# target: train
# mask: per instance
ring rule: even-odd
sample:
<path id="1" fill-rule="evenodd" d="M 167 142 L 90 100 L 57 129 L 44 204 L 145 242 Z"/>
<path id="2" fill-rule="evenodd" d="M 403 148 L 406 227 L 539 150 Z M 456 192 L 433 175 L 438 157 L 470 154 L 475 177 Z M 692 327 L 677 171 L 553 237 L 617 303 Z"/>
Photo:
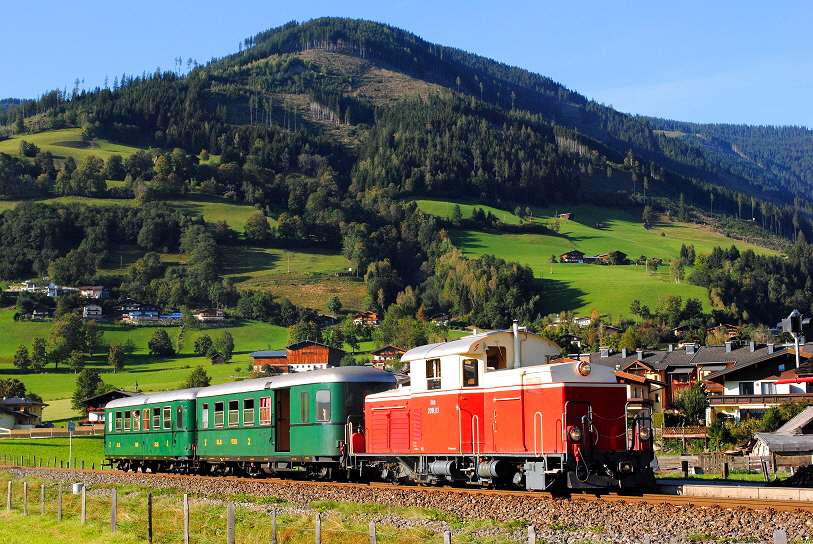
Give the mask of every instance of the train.
<path id="1" fill-rule="evenodd" d="M 614 369 L 581 360 L 555 361 L 562 350 L 553 342 L 514 325 L 513 329 L 473 334 L 454 341 L 421 346 L 408 351 L 400 358 L 410 369 L 407 377 L 369 366 L 348 366 L 269 376 L 200 388 L 144 394 L 110 401 L 105 408 L 105 463 L 119 470 L 221 475 L 276 476 L 348 481 L 384 481 L 408 485 L 466 485 L 552 491 L 611 489 L 646 489 L 654 487 L 651 405 L 627 399 L 626 386 L 617 382 Z"/>

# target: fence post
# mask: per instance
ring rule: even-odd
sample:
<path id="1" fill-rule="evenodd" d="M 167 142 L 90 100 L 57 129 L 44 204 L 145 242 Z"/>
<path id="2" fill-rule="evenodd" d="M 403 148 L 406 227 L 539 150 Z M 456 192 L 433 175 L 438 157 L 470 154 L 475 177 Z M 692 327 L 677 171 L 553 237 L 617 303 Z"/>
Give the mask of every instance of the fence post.
<path id="1" fill-rule="evenodd" d="M 726 480 L 729 478 L 729 465 L 726 461 L 723 465 L 722 474 L 722 478 Z"/>
<path id="2" fill-rule="evenodd" d="M 762 471 L 765 483 L 770 481 L 770 477 L 768 467 L 768 461 L 762 458 L 761 463 Z"/>
<path id="3" fill-rule="evenodd" d="M 651 542 L 651 537 L 649 534 L 645 534 L 643 539 L 642 542 L 642 544 L 650 544 Z"/>
<path id="4" fill-rule="evenodd" d="M 688 461 L 684 460 L 685 461 L 681 461 L 681 469 L 683 476 L 683 478 L 687 478 L 688 476 L 689 469 L 689 465 Z"/>
<path id="5" fill-rule="evenodd" d="M 8 482 L 7 501 L 7 512 L 11 512 L 12 492 L 12 482 L 10 481 Z"/>
<path id="6" fill-rule="evenodd" d="M 451 535 L 451 531 L 447 530 L 448 531 L 444 531 L 444 536 L 443 534 L 444 540 L 444 544 L 451 544 L 452 540 Z"/>
<path id="7" fill-rule="evenodd" d="M 83 484 L 82 488 L 81 499 L 81 524 L 85 525 L 86 519 L 86 488 Z"/>
<path id="8" fill-rule="evenodd" d="M 148 493 L 147 502 L 147 523 L 148 543 L 152 544 L 153 538 L 153 534 L 152 503 L 152 493 Z"/>
<path id="9" fill-rule="evenodd" d="M 189 507 L 189 495 L 184 493 L 183 498 L 184 524 L 184 544 L 189 544 L 189 514 L 190 516 Z"/>
<path id="10" fill-rule="evenodd" d="M 369 525 L 370 544 L 377 544 L 376 531 L 376 525 L 374 521 L 371 521 Z"/>
<path id="11" fill-rule="evenodd" d="M 773 544 L 788 544 L 788 540 L 786 531 L 781 529 L 773 530 Z"/>
<path id="12" fill-rule="evenodd" d="M 41 483 L 41 516 L 44 516 L 45 510 L 45 485 Z"/>
<path id="13" fill-rule="evenodd" d="M 317 512 L 315 522 L 315 544 L 321 544 L 321 514 Z"/>
<path id="14" fill-rule="evenodd" d="M 63 503 L 62 498 L 63 500 L 62 493 L 62 482 L 59 483 L 58 495 L 57 520 L 60 521 L 62 520 L 62 511 Z"/>
<path id="15" fill-rule="evenodd" d="M 23 482 L 23 515 L 27 516 L 28 514 L 27 501 L 27 496 L 28 486 L 27 482 Z"/>
<path id="16" fill-rule="evenodd" d="M 272 509 L 272 544 L 278 544 L 277 535 L 277 513 L 275 505 Z"/>
<path id="17" fill-rule="evenodd" d="M 229 502 L 227 512 L 227 544 L 235 544 L 235 509 L 234 502 Z"/>
<path id="18" fill-rule="evenodd" d="M 529 525 L 528 528 L 528 544 L 536 544 L 536 535 L 535 528 L 533 525 Z"/>
<path id="19" fill-rule="evenodd" d="M 85 462 L 86 461 L 82 460 L 81 465 L 81 469 L 84 470 L 85 468 Z"/>
<path id="20" fill-rule="evenodd" d="M 116 533 L 117 519 L 117 489 L 113 487 L 111 494 L 111 533 Z"/>

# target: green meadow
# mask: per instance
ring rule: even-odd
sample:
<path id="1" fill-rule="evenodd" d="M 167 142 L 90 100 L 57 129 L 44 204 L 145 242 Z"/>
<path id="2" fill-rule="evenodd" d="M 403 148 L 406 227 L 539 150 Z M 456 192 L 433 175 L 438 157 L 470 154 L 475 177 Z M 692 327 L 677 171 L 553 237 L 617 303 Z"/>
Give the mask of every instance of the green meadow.
<path id="1" fill-rule="evenodd" d="M 662 295 L 669 294 L 698 298 L 704 305 L 706 311 L 710 310 L 706 289 L 684 283 L 676 284 L 669 279 L 669 261 L 679 256 L 681 245 L 694 245 L 697 255 L 710 253 L 713 248 L 735 245 L 741 250 L 751 249 L 760 254 L 778 254 L 774 251 L 741 241 L 731 239 L 695 225 L 662 220 L 648 230 L 643 227 L 640 219 L 626 212 L 590 206 L 574 206 L 560 209 L 532 208 L 533 220 L 550 223 L 558 213 L 570 212 L 574 214 L 574 220 L 559 220 L 559 232 L 551 235 L 503 233 L 496 231 L 451 230 L 450 236 L 454 244 L 470 256 L 489 254 L 530 266 L 537 278 L 541 278 L 544 292 L 544 314 L 570 310 L 577 314 L 589 314 L 594 308 L 604 315 L 629 314 L 630 303 L 636 298 L 653 309 Z M 638 265 L 606 266 L 571 263 L 550 264 L 552 254 L 558 257 L 571 250 L 578 250 L 589 256 L 617 250 L 626 253 L 630 259 L 637 260 L 641 255 L 660 258 L 664 263 L 656 271 Z M 417 203 L 422 210 L 446 218 L 454 202 L 421 200 Z M 507 223 L 519 223 L 519 218 L 510 213 L 495 208 L 483 207 Z M 475 204 L 460 204 L 463 218 L 470 216 Z M 692 272 L 688 266 L 686 277 Z"/>
<path id="2" fill-rule="evenodd" d="M 94 155 L 106 161 L 110 155 L 117 154 L 126 157 L 141 148 L 111 142 L 104 140 L 96 140 L 96 146 L 82 140 L 80 128 L 69 128 L 32 134 L 17 135 L 0 142 L 0 152 L 18 156 L 21 139 L 36 145 L 43 151 L 50 151 L 55 159 L 63 159 L 71 155 L 79 164 L 87 155 Z"/>
<path id="3" fill-rule="evenodd" d="M 223 383 L 247 377 L 250 373 L 247 368 L 251 360 L 249 354 L 253 351 L 284 348 L 287 343 L 287 332 L 285 328 L 264 323 L 238 321 L 234 327 L 187 330 L 181 339 L 181 348 L 175 356 L 165 358 L 148 355 L 147 342 L 156 329 L 152 327 L 136 327 L 106 323 L 100 325 L 104 333 L 102 345 L 97 354 L 88 360 L 86 366 L 100 371 L 105 382 L 118 388 L 134 390 L 155 391 L 175 389 L 197 365 L 202 365 L 212 379 L 212 383 Z M 12 364 L 14 353 L 21 342 L 30 349 L 31 339 L 37 336 L 47 338 L 52 323 L 13 322 L 13 310 L 0 310 L 0 326 L 4 332 L 0 336 L 0 379 L 13 377 L 22 381 L 28 389 L 42 396 L 44 401 L 53 405 L 46 408 L 45 420 L 58 420 L 75 416 L 68 401 L 75 388 L 76 375 L 64 364 L 55 370 L 53 365 L 48 365 L 44 374 L 22 374 Z M 227 365 L 212 365 L 208 359 L 193 353 L 194 340 L 205 333 L 215 340 L 226 330 L 234 337 L 235 349 L 232 359 Z M 110 343 L 118 341 L 124 343 L 129 340 L 137 347 L 125 360 L 125 370 L 114 374 L 107 363 L 107 350 Z M 177 348 L 179 327 L 166 327 L 169 336 Z"/>

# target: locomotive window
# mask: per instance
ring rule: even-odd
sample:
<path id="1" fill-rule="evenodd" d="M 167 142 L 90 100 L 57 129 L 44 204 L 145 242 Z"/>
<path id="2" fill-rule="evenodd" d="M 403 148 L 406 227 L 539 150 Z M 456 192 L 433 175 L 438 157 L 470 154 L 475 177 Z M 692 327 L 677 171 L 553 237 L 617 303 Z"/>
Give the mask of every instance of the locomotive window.
<path id="1" fill-rule="evenodd" d="M 474 387 L 478 385 L 478 360 L 474 359 L 464 359 L 462 363 L 463 387 Z"/>
<path id="2" fill-rule="evenodd" d="M 116 416 L 115 427 L 116 431 L 121 431 L 122 429 L 122 413 L 120 412 L 116 412 Z"/>
<path id="3" fill-rule="evenodd" d="M 504 369 L 507 367 L 506 360 L 506 348 L 503 346 L 487 346 L 487 367 L 492 370 Z"/>
<path id="4" fill-rule="evenodd" d="M 183 406 L 178 406 L 176 412 L 176 429 L 184 429 L 184 425 L 183 418 L 184 411 Z"/>
<path id="5" fill-rule="evenodd" d="M 125 411 L 124 416 L 124 431 L 129 431 L 131 427 L 131 412 L 129 411 Z"/>
<path id="6" fill-rule="evenodd" d="M 155 407 L 154 409 L 153 407 L 153 423 L 152 428 L 156 430 L 160 429 L 161 427 L 160 413 L 160 409 L 159 407 Z"/>
<path id="7" fill-rule="evenodd" d="M 427 390 L 441 389 L 441 377 L 440 359 L 431 359 L 426 361 Z"/>
<path id="8" fill-rule="evenodd" d="M 243 422 L 244 426 L 254 426 L 254 399 L 243 399 Z"/>
<path id="9" fill-rule="evenodd" d="M 329 390 L 317 390 L 316 395 L 316 420 L 318 421 L 325 422 L 330 420 L 331 406 L 330 407 L 331 399 L 331 394 Z"/>
<path id="10" fill-rule="evenodd" d="M 300 421 L 304 423 L 310 421 L 310 393 L 306 391 L 300 393 Z"/>
<path id="11" fill-rule="evenodd" d="M 260 425 L 271 425 L 271 397 L 260 397 Z"/>
<path id="12" fill-rule="evenodd" d="M 171 406 L 164 406 L 163 409 L 163 429 L 171 429 L 172 419 L 172 410 Z"/>
<path id="13" fill-rule="evenodd" d="M 224 402 L 220 402 L 215 402 L 214 424 L 215 427 L 224 427 Z"/>
<path id="14" fill-rule="evenodd" d="M 229 427 L 239 426 L 239 400 L 230 400 L 228 407 L 229 408 L 228 415 L 228 423 Z"/>
<path id="15" fill-rule="evenodd" d="M 208 408 L 208 403 L 204 403 L 202 406 L 202 428 L 208 428 L 209 413 Z"/>
<path id="16" fill-rule="evenodd" d="M 135 410 L 133 413 L 133 430 L 135 431 L 139 431 L 140 429 L 140 424 L 141 414 L 140 410 Z"/>

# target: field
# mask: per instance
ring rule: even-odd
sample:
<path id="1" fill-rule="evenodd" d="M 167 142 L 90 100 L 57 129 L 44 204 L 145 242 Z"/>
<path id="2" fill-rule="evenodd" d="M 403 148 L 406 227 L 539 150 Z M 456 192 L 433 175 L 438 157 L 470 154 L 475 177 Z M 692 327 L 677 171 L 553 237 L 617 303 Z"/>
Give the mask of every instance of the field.
<path id="1" fill-rule="evenodd" d="M 36 145 L 43 151 L 50 151 L 56 160 L 63 159 L 71 155 L 79 165 L 87 155 L 94 155 L 107 161 L 109 155 L 118 154 L 124 158 L 141 148 L 114 143 L 104 140 L 97 140 L 98 147 L 94 147 L 88 142 L 82 141 L 80 128 L 70 128 L 50 131 L 33 134 L 26 134 L 14 136 L 0 143 L 0 152 L 18 156 L 20 147 L 20 141 L 23 140 Z"/>
<path id="2" fill-rule="evenodd" d="M 736 245 L 740 250 L 751 249 L 760 254 L 778 254 L 774 251 L 740 241 L 735 241 L 694 225 L 661 220 L 648 230 L 643 228 L 639 219 L 625 212 L 589 206 L 575 206 L 557 210 L 538 208 L 531 209 L 536 221 L 551 222 L 558 212 L 572 212 L 575 220 L 560 220 L 560 231 L 554 235 L 501 233 L 496 231 L 451 230 L 450 236 L 454 244 L 470 256 L 489 254 L 530 266 L 537 278 L 541 278 L 545 294 L 543 314 L 571 310 L 578 315 L 587 314 L 595 307 L 603 315 L 628 314 L 631 301 L 636 299 L 654 309 L 661 295 L 670 294 L 698 298 L 704 305 L 706 311 L 710 310 L 706 290 L 686 283 L 676 284 L 670 281 L 668 262 L 679 255 L 681 244 L 693 244 L 697 254 L 710 253 L 714 247 Z M 649 258 L 658 257 L 665 263 L 654 272 L 644 266 L 602 266 L 572 263 L 550 264 L 551 255 L 559 256 L 574 249 L 591 256 L 616 250 L 624 252 L 633 260 L 643 255 Z M 420 200 L 418 204 L 423 211 L 445 217 L 453 202 Z M 508 223 L 520 221 L 515 215 L 499 209 L 484 207 Z M 474 204 L 460 204 L 463 217 L 470 216 Z M 692 271 L 688 266 L 686 277 Z"/>

